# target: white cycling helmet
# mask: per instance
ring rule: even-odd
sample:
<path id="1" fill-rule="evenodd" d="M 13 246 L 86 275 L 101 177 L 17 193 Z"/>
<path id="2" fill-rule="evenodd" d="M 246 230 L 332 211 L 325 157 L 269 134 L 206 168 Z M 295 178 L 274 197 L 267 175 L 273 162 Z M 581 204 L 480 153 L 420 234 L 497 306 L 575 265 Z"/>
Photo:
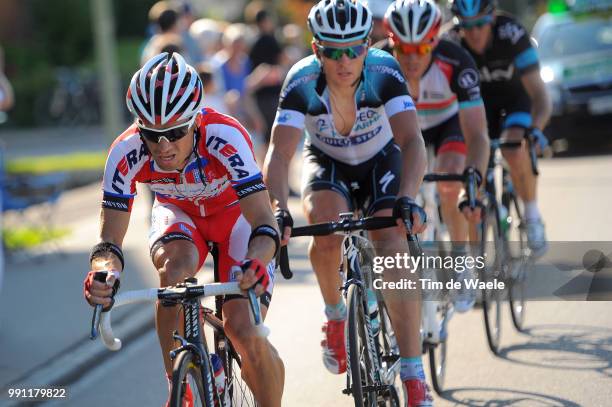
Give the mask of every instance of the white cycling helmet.
<path id="1" fill-rule="evenodd" d="M 174 52 L 169 59 L 167 53 L 161 53 L 150 59 L 132 78 L 126 96 L 126 103 L 129 111 L 145 124 L 154 125 L 168 125 L 190 119 L 203 107 L 204 98 L 202 81 L 194 68 L 186 63 L 180 54 Z"/>
<path id="2" fill-rule="evenodd" d="M 385 16 L 385 23 L 392 39 L 396 43 L 404 43 L 415 44 L 420 43 L 433 42 L 438 34 L 442 20 L 442 15 L 440 10 L 436 4 L 431 0 L 396 0 L 388 9 Z"/>
<path id="3" fill-rule="evenodd" d="M 378 19 L 383 19 L 388 8 L 393 1 L 394 0 L 365 0 L 365 3 L 372 13 L 373 18 Z"/>
<path id="4" fill-rule="evenodd" d="M 322 0 L 310 10 L 308 18 L 308 26 L 314 37 L 318 41 L 327 41 L 344 43 L 354 41 L 360 39 L 365 39 L 369 36 L 372 26 L 372 14 L 368 8 L 362 3 L 354 0 Z"/>

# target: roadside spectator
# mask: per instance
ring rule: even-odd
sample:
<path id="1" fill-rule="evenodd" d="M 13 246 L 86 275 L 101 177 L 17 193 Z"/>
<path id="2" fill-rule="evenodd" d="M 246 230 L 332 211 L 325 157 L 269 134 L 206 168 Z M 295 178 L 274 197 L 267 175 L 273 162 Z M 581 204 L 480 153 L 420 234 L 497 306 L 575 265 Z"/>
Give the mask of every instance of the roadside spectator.
<path id="1" fill-rule="evenodd" d="M 264 130 L 264 121 L 252 98 L 252 89 L 247 82 L 251 68 L 251 62 L 247 53 L 247 45 L 246 41 L 248 30 L 245 24 L 236 23 L 228 26 L 225 30 L 223 36 L 223 49 L 215 55 L 213 68 L 218 67 L 220 81 L 225 95 L 224 100 L 230 115 L 237 117 L 248 129 L 257 134 L 261 134 Z"/>
<path id="2" fill-rule="evenodd" d="M 204 56 L 200 49 L 199 44 L 190 32 L 190 28 L 194 21 L 196 20 L 193 13 L 193 8 L 190 1 L 186 0 L 181 0 L 176 2 L 176 6 L 178 13 L 178 27 L 181 36 L 184 52 L 183 54 L 187 60 L 191 60 L 193 64 L 198 64 L 204 61 Z"/>
<path id="3" fill-rule="evenodd" d="M 207 63 L 203 63 L 197 66 L 197 71 L 200 78 L 202 80 L 204 93 L 204 106 L 212 108 L 220 113 L 229 114 L 228 109 L 225 103 L 223 93 L 221 93 L 219 87 L 217 86 L 215 74 L 211 64 Z"/>
<path id="4" fill-rule="evenodd" d="M 162 48 L 170 43 L 183 49 L 181 31 L 179 20 L 179 12 L 173 4 L 167 1 L 159 1 L 153 5 L 149 12 L 149 20 L 156 28 L 156 33 L 149 40 L 143 50 L 141 57 L 141 65 L 156 55 L 160 53 Z M 186 58 L 186 62 L 191 64 L 191 61 Z"/>
<path id="5" fill-rule="evenodd" d="M 202 54 L 203 60 L 205 62 L 209 62 L 216 53 L 221 50 L 222 46 L 223 28 L 223 24 L 215 20 L 202 18 L 195 21 L 190 26 L 189 31 L 191 35 L 197 43 Z"/>
<path id="6" fill-rule="evenodd" d="M 275 26 L 273 21 L 267 10 L 261 8 L 255 14 L 255 20 L 258 30 L 258 36 L 253 45 L 249 54 L 252 64 L 253 71 L 249 81 L 249 87 L 254 90 L 254 95 L 256 103 L 263 117 L 265 124 L 263 135 L 266 147 L 270 139 L 271 130 L 274 120 L 278 104 L 278 99 L 285 73 L 282 67 L 285 58 L 281 47 L 274 35 Z"/>
<path id="7" fill-rule="evenodd" d="M 286 57 L 286 61 L 285 62 L 287 67 L 291 67 L 297 62 L 302 59 L 310 53 L 310 50 L 305 48 L 303 40 L 303 32 L 302 28 L 295 24 L 291 23 L 285 25 L 282 29 L 283 43 L 284 47 L 283 51 Z"/>
<path id="8" fill-rule="evenodd" d="M 0 112 L 4 112 L 9 110 L 14 104 L 14 95 L 12 87 L 10 83 L 6 77 L 4 73 L 4 56 L 2 47 L 0 47 Z"/>

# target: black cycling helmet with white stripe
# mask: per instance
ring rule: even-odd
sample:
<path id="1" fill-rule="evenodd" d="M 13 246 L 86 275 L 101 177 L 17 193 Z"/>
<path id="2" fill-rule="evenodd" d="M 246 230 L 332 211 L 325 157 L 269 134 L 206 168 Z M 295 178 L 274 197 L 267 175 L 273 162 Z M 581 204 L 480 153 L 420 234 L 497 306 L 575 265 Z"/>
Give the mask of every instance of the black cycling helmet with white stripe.
<path id="1" fill-rule="evenodd" d="M 345 43 L 368 38 L 372 28 L 372 14 L 368 8 L 364 4 L 359 1 L 351 0 L 322 0 L 310 9 L 308 20 L 308 26 L 316 41 L 325 41 Z"/>
<path id="2" fill-rule="evenodd" d="M 180 54 L 174 53 L 169 58 L 168 53 L 161 53 L 148 60 L 144 66 L 133 75 L 126 96 L 126 103 L 129 111 L 141 121 L 143 125 L 170 126 L 190 119 L 202 109 L 204 100 L 203 87 L 200 77 L 194 68 L 186 63 Z"/>

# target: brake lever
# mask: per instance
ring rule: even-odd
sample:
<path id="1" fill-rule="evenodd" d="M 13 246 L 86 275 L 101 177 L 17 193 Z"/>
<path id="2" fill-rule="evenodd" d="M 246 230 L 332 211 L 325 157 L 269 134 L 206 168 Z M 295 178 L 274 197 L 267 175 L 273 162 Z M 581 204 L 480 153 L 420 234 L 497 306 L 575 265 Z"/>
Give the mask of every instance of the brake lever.
<path id="1" fill-rule="evenodd" d="M 253 290 L 252 288 L 247 291 L 247 295 L 250 307 L 254 320 L 255 325 L 257 326 L 261 324 L 261 311 L 259 302 L 255 293 L 254 288 Z"/>

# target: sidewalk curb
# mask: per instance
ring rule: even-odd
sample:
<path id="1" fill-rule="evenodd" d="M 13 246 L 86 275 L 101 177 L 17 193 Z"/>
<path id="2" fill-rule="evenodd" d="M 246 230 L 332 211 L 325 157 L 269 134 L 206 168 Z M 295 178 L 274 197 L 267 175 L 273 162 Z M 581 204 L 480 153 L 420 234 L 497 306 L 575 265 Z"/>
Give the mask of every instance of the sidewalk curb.
<path id="1" fill-rule="evenodd" d="M 99 338 L 93 341 L 86 337 L 64 351 L 30 370 L 4 387 L 0 391 L 3 396 L 0 400 L 3 400 L 9 388 L 68 386 L 77 381 L 93 367 L 103 363 L 116 354 L 105 347 Z M 140 337 L 155 327 L 153 307 L 149 304 L 139 304 L 132 307 L 133 311 L 113 323 L 113 329 L 115 336 L 121 339 L 123 344 L 122 349 L 128 347 Z M 29 405 L 35 400 L 11 400 L 6 406 L 14 406 Z M 68 388 L 66 397 L 70 398 L 70 389 Z"/>

